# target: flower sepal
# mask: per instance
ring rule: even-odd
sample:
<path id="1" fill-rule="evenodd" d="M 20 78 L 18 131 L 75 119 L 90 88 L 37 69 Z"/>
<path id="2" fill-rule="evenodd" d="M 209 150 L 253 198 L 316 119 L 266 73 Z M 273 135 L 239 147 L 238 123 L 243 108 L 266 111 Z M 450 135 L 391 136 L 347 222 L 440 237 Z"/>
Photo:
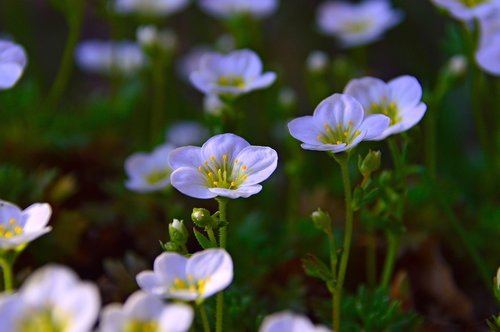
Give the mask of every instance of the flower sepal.
<path id="1" fill-rule="evenodd" d="M 193 210 L 191 216 L 192 221 L 199 227 L 201 228 L 208 229 L 216 229 L 220 227 L 219 212 L 217 212 L 212 215 L 207 209 L 201 208 L 193 208 Z"/>
<path id="2" fill-rule="evenodd" d="M 330 215 L 319 208 L 311 214 L 311 218 L 316 228 L 322 231 L 328 235 L 332 235 L 332 226 L 331 228 L 332 223 Z"/>

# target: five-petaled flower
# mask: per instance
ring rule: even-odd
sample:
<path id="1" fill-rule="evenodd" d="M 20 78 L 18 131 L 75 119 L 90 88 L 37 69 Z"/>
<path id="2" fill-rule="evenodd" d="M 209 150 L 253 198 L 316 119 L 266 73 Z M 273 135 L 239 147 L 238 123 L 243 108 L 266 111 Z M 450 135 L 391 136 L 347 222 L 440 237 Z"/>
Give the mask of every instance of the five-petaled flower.
<path id="1" fill-rule="evenodd" d="M 224 289 L 229 286 L 233 278 L 233 263 L 229 254 L 224 249 L 209 249 L 196 253 L 189 258 L 187 258 L 176 253 L 163 253 L 154 260 L 154 271 L 144 271 L 138 274 L 136 278 L 139 286 L 148 293 L 165 298 L 171 298 L 188 301 L 201 301 Z"/>
<path id="2" fill-rule="evenodd" d="M 137 291 L 128 298 L 124 304 L 113 303 L 106 306 L 102 311 L 99 332 L 143 331 L 168 332 L 186 332 L 191 325 L 193 318 L 193 311 L 191 307 L 185 304 L 164 304 L 163 301 L 156 296 L 141 291 Z"/>
<path id="3" fill-rule="evenodd" d="M 258 332 L 281 332 L 285 331 L 290 332 L 329 332 L 330 330 L 323 326 L 315 326 L 307 317 L 300 315 L 287 311 L 283 311 L 267 316 L 264 320 Z"/>
<path id="4" fill-rule="evenodd" d="M 381 140 L 392 134 L 400 133 L 409 129 L 418 123 L 425 114 L 427 107 L 425 103 L 421 102 L 422 94 L 422 88 L 417 79 L 412 76 L 400 76 L 386 83 L 378 78 L 368 77 L 351 80 L 345 88 L 344 93 L 351 95 L 359 101 L 362 105 L 366 114 L 384 114 L 390 118 L 390 126 L 375 140 Z"/>
<path id="5" fill-rule="evenodd" d="M 278 0 L 201 0 L 199 3 L 202 9 L 208 13 L 216 17 L 225 19 L 240 15 L 248 15 L 257 18 L 263 18 L 272 14 L 278 8 Z"/>
<path id="6" fill-rule="evenodd" d="M 12 88 L 11 87 L 18 81 L 22 74 L 27 63 L 27 57 L 25 52 L 23 48 L 19 45 L 7 40 L 0 40 L 0 90 Z"/>
<path id="7" fill-rule="evenodd" d="M 11 203 L 4 201 L 0 201 L 0 250 L 15 249 L 37 238 L 51 230 L 51 226 L 46 226 L 52 213 L 50 205 L 46 203 L 36 203 L 23 210 Z"/>
<path id="8" fill-rule="evenodd" d="M 66 267 L 53 265 L 41 268 L 32 274 L 24 283 L 20 290 L 14 294 L 3 295 L 0 299 L 0 332 L 64 331 L 83 332 L 91 331 L 99 312 L 100 304 L 99 292 L 95 285 L 87 282 L 81 282 L 77 275 Z"/>
<path id="9" fill-rule="evenodd" d="M 250 145 L 247 141 L 236 135 L 227 133 L 215 136 L 211 138 L 200 147 L 188 146 L 175 149 L 170 153 L 169 160 L 170 164 L 174 170 L 171 176 L 171 185 L 184 194 L 196 198 L 205 199 L 214 198 L 220 196 L 234 199 L 240 197 L 248 197 L 261 191 L 262 187 L 259 183 L 265 180 L 273 173 L 277 166 L 277 152 L 270 147 L 254 146 Z"/>
<path id="10" fill-rule="evenodd" d="M 205 54 L 200 60 L 198 69 L 189 76 L 192 83 L 197 89 L 206 94 L 213 94 L 227 96 L 237 96 L 258 89 L 266 88 L 274 82 L 277 75 L 273 72 L 262 73 L 262 63 L 258 55 L 254 52 L 250 50 L 245 49 L 234 51 L 226 55 L 212 52 Z"/>
<path id="11" fill-rule="evenodd" d="M 351 47 L 370 43 L 379 39 L 385 31 L 397 24 L 401 21 L 402 15 L 399 11 L 392 9 L 389 1 L 385 0 L 369 0 L 357 4 L 353 4 L 345 2 L 332 1 L 328 1 L 322 4 L 318 10 L 317 20 L 320 30 L 326 34 L 336 37 L 344 47 Z"/>
<path id="12" fill-rule="evenodd" d="M 170 177 L 172 170 L 168 161 L 169 153 L 174 149 L 173 145 L 167 143 L 158 147 L 150 154 L 141 152 L 135 153 L 127 158 L 125 162 L 125 169 L 129 177 L 129 178 L 125 184 L 128 189 L 139 192 L 148 192 L 161 190 L 167 187 L 170 183 Z"/>
<path id="13" fill-rule="evenodd" d="M 352 97 L 344 94 L 334 94 L 321 102 L 315 110 L 312 116 L 305 116 L 297 118 L 289 122 L 288 127 L 291 135 L 295 138 L 303 142 L 302 148 L 309 150 L 328 151 L 336 153 L 351 149 L 364 140 L 376 140 L 384 131 L 389 125 L 390 120 L 387 116 L 378 114 L 365 116 L 361 104 Z"/>

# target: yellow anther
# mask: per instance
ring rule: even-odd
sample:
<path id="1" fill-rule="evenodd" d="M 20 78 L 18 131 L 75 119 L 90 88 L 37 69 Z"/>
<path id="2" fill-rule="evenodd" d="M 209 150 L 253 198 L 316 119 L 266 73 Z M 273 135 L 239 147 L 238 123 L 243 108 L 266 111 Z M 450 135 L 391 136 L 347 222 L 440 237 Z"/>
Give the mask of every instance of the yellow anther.
<path id="1" fill-rule="evenodd" d="M 203 167 L 201 166 L 199 166 L 198 169 L 199 171 L 203 171 Z"/>
<path id="2" fill-rule="evenodd" d="M 4 237 L 7 238 L 11 238 L 13 237 L 13 233 L 9 231 L 8 231 L 4 233 Z"/>
<path id="3" fill-rule="evenodd" d="M 12 225 L 16 224 L 16 219 L 12 218 L 11 219 L 10 218 L 8 222 L 11 226 Z"/>
<path id="4" fill-rule="evenodd" d="M 358 130 L 355 132 L 355 135 L 356 137 L 360 135 L 361 132 Z"/>
<path id="5" fill-rule="evenodd" d="M 240 168 L 244 171 L 247 169 L 247 166 L 244 165 Z"/>
<path id="6" fill-rule="evenodd" d="M 341 123 L 337 123 L 337 127 L 340 128 L 342 127 Z"/>
<path id="7" fill-rule="evenodd" d="M 208 177 L 212 177 L 213 175 L 213 173 L 212 172 L 208 172 L 207 176 L 208 174 Z"/>
<path id="8" fill-rule="evenodd" d="M 343 133 L 346 138 L 349 134 L 349 131 L 344 131 L 344 133 Z"/>
<path id="9" fill-rule="evenodd" d="M 217 181 L 213 181 L 213 185 L 216 186 L 218 186 L 218 182 Z"/>
<path id="10" fill-rule="evenodd" d="M 338 145 L 343 143 L 339 140 L 337 140 L 336 143 Z"/>
<path id="11" fill-rule="evenodd" d="M 21 234 L 23 232 L 23 228 L 19 226 L 16 226 L 14 229 L 14 233 L 17 234 Z"/>
<path id="12" fill-rule="evenodd" d="M 231 187 L 235 186 L 236 184 L 233 180 L 230 184 Z"/>
<path id="13" fill-rule="evenodd" d="M 213 161 L 215 160 L 214 156 L 210 156 L 210 160 Z"/>
<path id="14" fill-rule="evenodd" d="M 205 166 L 208 166 L 208 162 L 206 160 L 204 163 Z"/>
<path id="15" fill-rule="evenodd" d="M 239 162 L 238 159 L 235 159 L 234 162 L 236 164 Z"/>
<path id="16" fill-rule="evenodd" d="M 226 161 L 228 160 L 228 157 L 225 153 L 223 156 L 223 160 Z"/>
<path id="17" fill-rule="evenodd" d="M 348 123 L 349 126 L 353 126 L 353 122 L 350 120 Z"/>

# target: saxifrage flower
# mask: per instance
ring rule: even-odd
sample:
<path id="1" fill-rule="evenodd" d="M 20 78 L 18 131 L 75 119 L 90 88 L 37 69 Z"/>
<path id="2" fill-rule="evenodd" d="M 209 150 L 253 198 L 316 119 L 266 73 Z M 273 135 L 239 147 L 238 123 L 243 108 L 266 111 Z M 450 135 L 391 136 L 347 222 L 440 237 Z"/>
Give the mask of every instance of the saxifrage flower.
<path id="1" fill-rule="evenodd" d="M 176 149 L 170 153 L 169 160 L 170 164 L 174 170 L 171 176 L 171 185 L 184 194 L 196 198 L 207 199 L 219 196 L 231 198 L 248 197 L 261 191 L 262 187 L 259 183 L 267 179 L 276 169 L 278 157 L 276 151 L 269 147 L 257 146 L 252 146 L 244 139 L 236 135 L 227 133 L 215 136 L 211 138 L 200 147 L 188 146 Z"/>

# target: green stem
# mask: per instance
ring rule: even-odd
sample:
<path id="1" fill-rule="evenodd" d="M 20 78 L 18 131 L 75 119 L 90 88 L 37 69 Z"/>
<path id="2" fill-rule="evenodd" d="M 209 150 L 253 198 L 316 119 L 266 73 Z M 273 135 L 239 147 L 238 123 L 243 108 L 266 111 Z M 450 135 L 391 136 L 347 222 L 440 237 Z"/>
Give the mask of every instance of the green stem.
<path id="1" fill-rule="evenodd" d="M 4 286 L 4 291 L 9 291 L 13 290 L 13 276 L 12 265 L 14 264 L 4 257 L 3 258 L 0 254 L 0 268 L 1 268 L 3 272 Z"/>
<path id="2" fill-rule="evenodd" d="M 333 276 L 336 277 L 337 271 L 337 264 L 338 260 L 337 255 L 337 247 L 334 234 L 332 229 L 330 229 L 330 234 L 328 235 L 329 239 L 330 255 L 330 259 L 331 271 Z M 332 314 L 332 318 L 333 320 L 335 316 L 335 312 L 336 300 L 335 291 L 332 291 L 332 310 L 333 310 Z M 331 323 L 335 323 L 334 319 Z"/>
<path id="3" fill-rule="evenodd" d="M 202 320 L 203 328 L 204 332 L 211 332 L 210 324 L 209 323 L 208 317 L 205 306 L 203 303 L 198 306 Z"/>
<path id="4" fill-rule="evenodd" d="M 56 106 L 65 91 L 72 72 L 74 55 L 75 49 L 80 37 L 84 14 L 85 2 L 83 1 L 75 1 L 73 12 L 67 15 L 74 15 L 68 18 L 69 31 L 66 43 L 58 73 L 48 95 L 46 102 L 46 107 L 51 108 Z"/>
<path id="5" fill-rule="evenodd" d="M 346 221 L 342 251 L 339 270 L 337 278 L 337 282 L 335 291 L 335 295 L 333 313 L 333 323 L 335 331 L 341 331 L 341 307 L 342 291 L 347 269 L 353 232 L 353 219 L 352 196 L 352 191 L 348 166 L 349 155 L 347 154 L 343 157 L 335 158 L 340 165 L 342 175 L 345 197 Z"/>
<path id="6" fill-rule="evenodd" d="M 228 199 L 226 198 L 219 197 L 215 199 L 218 201 L 219 209 L 219 219 L 223 226 L 219 228 L 219 247 L 225 249 L 226 245 L 227 231 L 225 224 L 227 222 L 226 217 L 226 210 Z M 216 332 L 222 332 L 223 326 L 224 301 L 224 292 L 220 291 L 217 295 L 216 300 Z"/>
<path id="7" fill-rule="evenodd" d="M 151 133 L 151 143 L 155 144 L 160 135 L 162 130 L 163 120 L 163 116 L 165 109 L 165 64 L 163 57 L 163 54 L 157 54 L 157 58 L 158 58 L 155 62 L 156 65 L 152 68 L 153 90 L 154 92 L 152 109 L 150 121 L 151 121 L 150 127 Z"/>
<path id="8" fill-rule="evenodd" d="M 388 250 L 384 266 L 381 285 L 384 289 L 388 287 L 392 276 L 399 244 L 399 237 L 391 231 L 387 231 L 386 235 L 388 240 Z"/>
<path id="9" fill-rule="evenodd" d="M 214 245 L 215 246 L 219 245 L 217 243 L 217 242 L 214 232 L 212 228 L 207 228 L 207 230 L 206 230 L 209 237 L 209 239 Z"/>

